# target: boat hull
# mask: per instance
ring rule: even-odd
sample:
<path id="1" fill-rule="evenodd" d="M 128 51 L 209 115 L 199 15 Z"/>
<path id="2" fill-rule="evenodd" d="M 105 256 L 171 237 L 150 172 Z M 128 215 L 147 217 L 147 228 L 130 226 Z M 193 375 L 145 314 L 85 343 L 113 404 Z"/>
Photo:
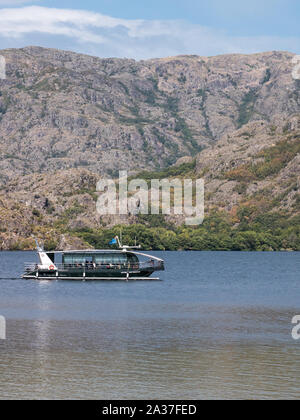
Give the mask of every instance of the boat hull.
<path id="1" fill-rule="evenodd" d="M 25 279 L 31 280 L 46 281 L 160 281 L 161 279 L 157 277 L 103 277 L 37 277 L 33 276 L 23 275 L 24 280 Z"/>
<path id="2" fill-rule="evenodd" d="M 112 280 L 145 279 L 152 280 L 151 276 L 155 270 L 130 271 L 116 270 L 113 269 L 84 271 L 83 269 L 75 269 L 71 270 L 64 270 L 58 271 L 42 270 L 27 272 L 23 275 L 23 278 L 28 279 L 34 279 L 59 280 Z"/>

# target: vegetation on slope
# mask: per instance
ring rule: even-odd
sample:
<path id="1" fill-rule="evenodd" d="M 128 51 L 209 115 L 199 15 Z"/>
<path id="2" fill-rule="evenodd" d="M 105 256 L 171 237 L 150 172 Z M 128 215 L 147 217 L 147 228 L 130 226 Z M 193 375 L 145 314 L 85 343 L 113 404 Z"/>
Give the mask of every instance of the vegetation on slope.
<path id="1" fill-rule="evenodd" d="M 263 150 L 255 156 L 256 160 L 258 158 L 261 160 L 257 163 L 250 163 L 239 167 L 225 173 L 224 177 L 229 180 L 249 182 L 255 180 L 261 180 L 271 175 L 278 174 L 300 151 L 300 136 L 298 135 L 281 141 L 274 146 Z"/>
<path id="2" fill-rule="evenodd" d="M 124 243 L 133 245 L 136 237 L 144 249 L 161 250 L 203 250 L 225 251 L 229 250 L 240 251 L 268 251 L 291 250 L 300 251 L 300 216 L 288 220 L 284 214 L 275 213 L 260 214 L 248 223 L 246 214 L 250 214 L 244 209 L 240 209 L 239 215 L 241 222 L 237 227 L 233 227 L 233 220 L 225 213 L 214 213 L 207 217 L 202 225 L 194 228 L 183 226 L 178 227 L 174 226 L 166 228 L 164 223 L 158 219 L 149 226 L 141 224 L 126 226 L 118 226 L 108 229 L 91 230 L 87 229 L 82 231 L 72 232 L 96 248 L 106 248 L 110 239 L 122 231 Z"/>

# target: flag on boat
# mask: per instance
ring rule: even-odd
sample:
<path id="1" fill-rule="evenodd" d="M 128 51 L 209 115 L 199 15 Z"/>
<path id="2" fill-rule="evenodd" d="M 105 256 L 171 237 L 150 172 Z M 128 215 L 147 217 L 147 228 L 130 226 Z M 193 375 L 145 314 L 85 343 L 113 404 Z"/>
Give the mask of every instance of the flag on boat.
<path id="1" fill-rule="evenodd" d="M 118 243 L 117 242 L 116 238 L 113 238 L 109 243 L 109 245 L 113 245 Z"/>

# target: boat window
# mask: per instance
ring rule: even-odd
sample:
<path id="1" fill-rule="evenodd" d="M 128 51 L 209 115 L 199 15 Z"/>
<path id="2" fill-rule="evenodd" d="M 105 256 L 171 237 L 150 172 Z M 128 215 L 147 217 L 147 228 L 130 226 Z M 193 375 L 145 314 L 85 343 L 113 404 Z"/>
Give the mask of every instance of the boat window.
<path id="1" fill-rule="evenodd" d="M 55 258 L 55 254 L 53 253 L 47 253 L 47 255 L 51 260 L 54 264 Z"/>
<path id="2" fill-rule="evenodd" d="M 108 254 L 99 254 L 94 256 L 94 260 L 96 264 L 123 264 L 127 262 L 127 258 L 126 254 L 117 254 L 119 253 L 112 254 L 106 253 Z"/>
<path id="3" fill-rule="evenodd" d="M 64 254 L 63 259 L 63 264 L 84 264 L 88 263 L 105 264 L 126 264 L 127 262 L 134 263 L 138 263 L 138 259 L 136 255 L 127 253 L 123 253 L 102 253 L 96 254 L 98 253 L 92 254 Z"/>
<path id="4" fill-rule="evenodd" d="M 131 263 L 138 263 L 139 261 L 138 257 L 136 255 L 132 254 L 127 254 L 128 257 L 128 261 Z"/>
<path id="5" fill-rule="evenodd" d="M 86 260 L 86 256 L 81 254 L 71 254 L 69 255 L 64 255 L 64 256 L 63 260 L 65 264 L 84 264 Z"/>

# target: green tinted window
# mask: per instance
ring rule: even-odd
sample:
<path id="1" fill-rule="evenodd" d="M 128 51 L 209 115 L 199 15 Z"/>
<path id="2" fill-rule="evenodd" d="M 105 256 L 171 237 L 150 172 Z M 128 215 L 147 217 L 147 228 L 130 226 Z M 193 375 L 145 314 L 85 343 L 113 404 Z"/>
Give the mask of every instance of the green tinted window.
<path id="1" fill-rule="evenodd" d="M 136 255 L 132 254 L 124 253 L 109 253 L 95 254 L 81 254 L 67 254 L 63 255 L 63 263 L 68 264 L 83 264 L 93 261 L 97 264 L 125 264 L 128 262 L 133 263 L 137 263 L 138 259 Z"/>
<path id="2" fill-rule="evenodd" d="M 103 263 L 120 264 L 128 262 L 127 261 L 127 254 L 117 253 L 111 254 L 107 253 L 105 254 L 99 254 L 94 256 L 94 260 L 96 264 Z"/>
<path id="3" fill-rule="evenodd" d="M 139 261 L 137 256 L 133 254 L 128 254 L 128 259 L 130 263 L 138 263 Z"/>
<path id="4" fill-rule="evenodd" d="M 69 255 L 64 255 L 63 260 L 64 263 L 67 264 L 85 263 L 86 259 L 85 255 L 81 254 L 71 254 Z"/>

